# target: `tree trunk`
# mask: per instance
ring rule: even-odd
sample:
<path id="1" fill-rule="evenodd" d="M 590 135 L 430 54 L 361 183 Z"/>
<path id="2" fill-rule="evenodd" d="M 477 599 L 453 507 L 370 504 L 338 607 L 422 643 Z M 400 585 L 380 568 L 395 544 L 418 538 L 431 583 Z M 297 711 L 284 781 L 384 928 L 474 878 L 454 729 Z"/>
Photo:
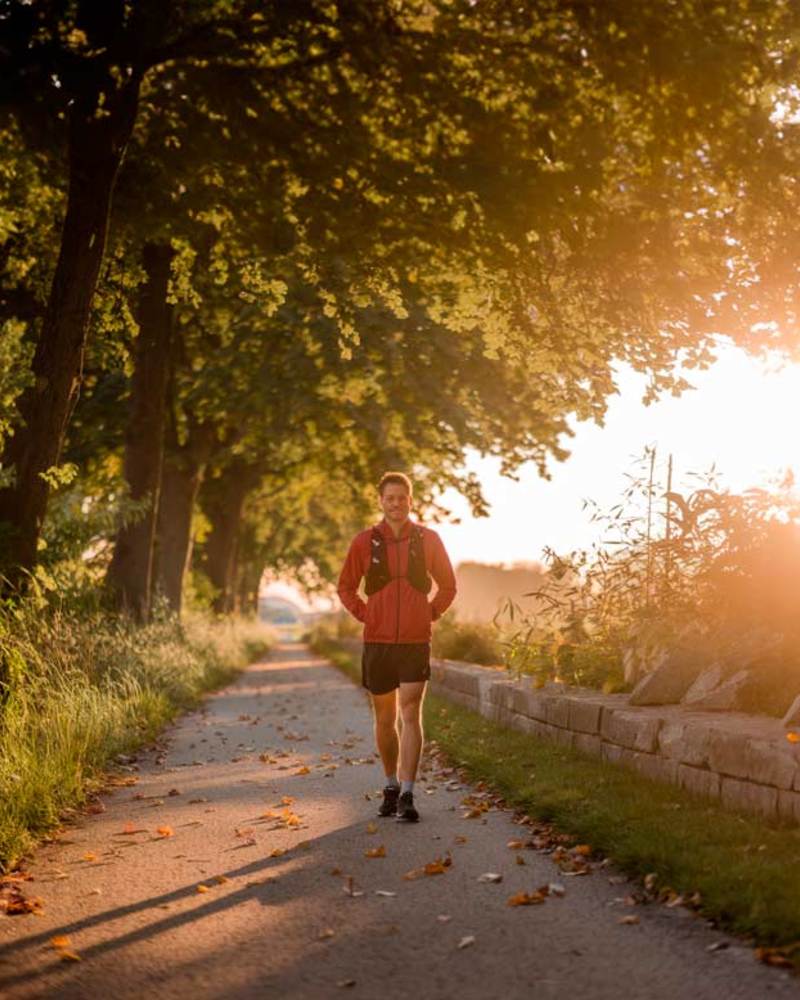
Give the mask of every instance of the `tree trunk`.
<path id="1" fill-rule="evenodd" d="M 156 567 L 154 577 L 160 590 L 174 612 L 181 614 L 183 582 L 191 562 L 192 546 L 192 516 L 214 440 L 213 428 L 208 425 L 192 424 L 186 445 L 179 444 L 174 425 L 170 423 L 167 430 L 158 515 L 155 553 Z"/>
<path id="2" fill-rule="evenodd" d="M 119 530 L 105 584 L 118 605 L 129 610 L 141 621 L 149 615 L 152 584 L 153 555 L 164 449 L 165 406 L 174 308 L 167 300 L 173 249 L 167 244 L 146 244 L 143 251 L 143 263 L 147 278 L 140 292 L 138 319 L 140 329 L 136 344 L 134 373 L 132 381 L 129 420 L 126 435 L 124 470 L 131 500 L 146 502 L 146 510 L 129 523 L 124 523 Z"/>
<path id="3" fill-rule="evenodd" d="M 75 100 L 70 116 L 68 135 L 69 191 L 59 253 L 32 365 L 33 382 L 21 395 L 17 403 L 21 421 L 3 451 L 1 467 L 15 470 L 14 483 L 0 491 L 0 573 L 12 587 L 20 585 L 35 565 L 38 541 L 47 505 L 48 485 L 43 475 L 59 461 L 66 425 L 78 391 L 91 304 L 106 244 L 110 206 L 117 174 L 135 121 L 139 86 L 138 80 L 130 80 L 104 107 L 106 114 L 96 117 L 97 91 Z"/>
<path id="4" fill-rule="evenodd" d="M 203 509 L 211 521 L 212 527 L 206 542 L 204 567 L 211 582 L 218 592 L 212 607 L 219 613 L 229 613 L 234 610 L 236 594 L 236 571 L 237 541 L 245 500 L 258 481 L 260 472 L 240 459 L 235 459 L 225 471 L 223 478 L 209 489 Z"/>

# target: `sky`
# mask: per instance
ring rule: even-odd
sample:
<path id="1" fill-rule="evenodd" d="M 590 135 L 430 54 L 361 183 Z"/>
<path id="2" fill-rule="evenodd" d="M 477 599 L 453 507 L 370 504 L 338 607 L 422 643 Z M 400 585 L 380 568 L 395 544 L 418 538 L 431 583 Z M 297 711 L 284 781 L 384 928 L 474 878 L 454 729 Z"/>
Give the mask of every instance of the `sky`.
<path id="1" fill-rule="evenodd" d="M 539 561 L 546 545 L 561 553 L 588 547 L 600 538 L 600 529 L 582 508 L 583 498 L 590 498 L 606 509 L 616 503 L 626 484 L 625 473 L 635 473 L 634 460 L 648 446 L 655 446 L 661 462 L 672 452 L 675 488 L 687 486 L 687 472 L 703 472 L 716 463 L 722 485 L 737 489 L 764 484 L 790 467 L 800 472 L 800 366 L 757 361 L 737 348 L 721 346 L 717 361 L 709 370 L 685 373 L 694 388 L 677 398 L 668 396 L 645 407 L 642 402 L 646 380 L 627 368 L 618 371 L 618 394 L 611 398 L 603 428 L 591 423 L 574 424 L 575 436 L 565 443 L 572 455 L 564 462 L 551 464 L 551 480 L 542 479 L 533 463 L 520 468 L 517 482 L 499 476 L 499 461 L 470 454 L 466 466 L 480 477 L 490 508 L 489 518 L 472 518 L 465 501 L 453 491 L 444 494 L 441 501 L 461 519 L 461 524 L 435 524 L 455 565 L 464 560 L 506 564 Z M 272 585 L 269 592 L 292 593 L 280 586 Z"/>
<path id="2" fill-rule="evenodd" d="M 466 560 L 505 564 L 539 560 L 546 545 L 560 552 L 587 547 L 599 538 L 600 529 L 581 508 L 585 497 L 606 508 L 615 504 L 626 484 L 625 473 L 635 473 L 634 460 L 649 446 L 656 446 L 658 459 L 665 463 L 669 452 L 673 454 L 673 483 L 678 489 L 691 483 L 686 473 L 706 471 L 715 462 L 722 485 L 737 489 L 763 484 L 788 467 L 800 468 L 800 365 L 778 366 L 776 362 L 759 362 L 733 347 L 723 347 L 716 363 L 709 370 L 686 373 L 694 389 L 676 398 L 669 396 L 646 407 L 641 403 L 646 379 L 628 369 L 618 371 L 618 394 L 611 398 L 603 428 L 591 423 L 574 424 L 575 436 L 566 442 L 571 455 L 565 462 L 551 464 L 551 481 L 543 480 L 532 463 L 521 468 L 518 483 L 499 476 L 499 461 L 470 455 L 467 466 L 479 476 L 491 507 L 489 518 L 473 519 L 465 502 L 452 490 L 442 499 L 462 520 L 460 525 L 439 524 L 437 528 L 455 563 Z"/>

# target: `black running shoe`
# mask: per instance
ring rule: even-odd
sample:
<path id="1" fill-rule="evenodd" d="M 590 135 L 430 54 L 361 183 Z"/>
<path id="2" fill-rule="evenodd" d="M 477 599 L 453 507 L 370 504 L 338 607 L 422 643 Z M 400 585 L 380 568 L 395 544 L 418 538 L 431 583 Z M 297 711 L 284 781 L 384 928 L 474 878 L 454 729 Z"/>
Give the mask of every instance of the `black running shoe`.
<path id="1" fill-rule="evenodd" d="M 411 822 L 415 822 L 419 820 L 419 815 L 413 803 L 413 793 L 409 791 L 401 794 L 398 799 L 396 813 L 397 819 Z"/>
<path id="2" fill-rule="evenodd" d="M 400 790 L 399 786 L 391 785 L 386 785 L 383 790 L 383 801 L 379 807 L 378 811 L 378 815 L 382 817 L 394 816 L 396 813 Z"/>

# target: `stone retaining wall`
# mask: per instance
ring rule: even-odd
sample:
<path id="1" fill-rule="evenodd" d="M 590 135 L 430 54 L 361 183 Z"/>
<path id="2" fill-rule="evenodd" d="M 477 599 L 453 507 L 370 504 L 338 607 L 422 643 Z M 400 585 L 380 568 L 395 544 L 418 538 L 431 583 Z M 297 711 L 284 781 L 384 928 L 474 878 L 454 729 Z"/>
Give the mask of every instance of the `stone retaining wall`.
<path id="1" fill-rule="evenodd" d="M 431 692 L 474 710 L 489 719 L 555 743 L 574 748 L 632 768 L 651 779 L 673 783 L 696 794 L 720 800 L 725 806 L 800 823 L 800 744 L 789 744 L 780 719 L 729 712 L 693 711 L 681 706 L 631 707 L 625 694 L 605 695 L 595 691 L 550 685 L 537 690 L 529 679 L 513 681 L 505 671 L 446 660 L 432 660 Z M 360 654 L 361 642 L 351 641 L 342 644 L 351 651 Z"/>

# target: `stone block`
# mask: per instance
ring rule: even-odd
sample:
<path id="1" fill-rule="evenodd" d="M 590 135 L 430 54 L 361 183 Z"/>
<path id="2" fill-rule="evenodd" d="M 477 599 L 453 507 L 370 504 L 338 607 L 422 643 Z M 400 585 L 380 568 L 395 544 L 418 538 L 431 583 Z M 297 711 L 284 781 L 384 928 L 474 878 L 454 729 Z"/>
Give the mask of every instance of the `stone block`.
<path id="1" fill-rule="evenodd" d="M 635 762 L 636 771 L 649 779 L 665 783 L 678 784 L 678 771 L 679 765 L 677 761 L 661 757 L 657 754 L 643 753 L 638 753 Z"/>
<path id="2" fill-rule="evenodd" d="M 714 732 L 713 727 L 702 723 L 687 722 L 683 720 L 664 720 L 658 735 L 658 751 L 665 756 L 695 767 L 708 767 Z"/>
<path id="3" fill-rule="evenodd" d="M 588 754 L 598 757 L 601 753 L 602 741 L 600 736 L 596 734 L 581 732 L 575 732 L 573 743 L 574 748 Z"/>
<path id="4" fill-rule="evenodd" d="M 466 692 L 448 687 L 434 690 L 434 693 L 443 697 L 457 704 L 461 705 L 474 711 L 479 711 L 480 705 L 478 698 Z"/>
<path id="5" fill-rule="evenodd" d="M 711 729 L 709 733 L 710 737 L 708 747 L 708 763 L 711 769 L 725 775 L 741 778 L 748 778 L 747 748 L 748 740 L 747 734 L 730 729 Z"/>
<path id="6" fill-rule="evenodd" d="M 542 722 L 546 721 L 546 700 L 539 690 L 535 689 L 531 686 L 521 686 L 514 689 L 513 703 L 515 710 L 519 713 Z"/>
<path id="7" fill-rule="evenodd" d="M 800 771 L 795 750 L 790 744 L 769 740 L 749 739 L 747 745 L 747 778 L 756 783 L 774 786 L 780 789 L 792 789 Z"/>
<path id="8" fill-rule="evenodd" d="M 568 727 L 575 732 L 594 734 L 598 734 L 600 730 L 600 722 L 602 710 L 602 703 L 588 698 L 572 697 L 568 699 Z"/>
<path id="9" fill-rule="evenodd" d="M 437 684 L 444 685 L 445 683 L 446 667 L 441 662 L 431 660 L 431 684 Z"/>
<path id="10" fill-rule="evenodd" d="M 696 795 L 711 798 L 719 797 L 721 778 L 717 773 L 709 770 L 684 764 L 678 764 L 678 782 L 680 787 Z"/>
<path id="11" fill-rule="evenodd" d="M 796 823 L 800 823 L 800 794 L 794 791 L 778 790 L 778 815 L 783 818 L 792 821 Z"/>
<path id="12" fill-rule="evenodd" d="M 623 755 L 623 748 L 616 744 L 604 741 L 601 744 L 601 756 L 604 761 L 611 763 L 620 763 Z"/>
<path id="13" fill-rule="evenodd" d="M 604 710 L 601 717 L 600 731 L 603 739 L 631 749 L 649 752 L 656 751 L 658 735 L 662 722 L 660 717 L 648 714 L 644 715 L 636 711 Z"/>
<path id="14" fill-rule="evenodd" d="M 782 719 L 782 723 L 785 728 L 796 728 L 800 727 L 800 694 L 798 694 Z"/>
<path id="15" fill-rule="evenodd" d="M 636 706 L 678 704 L 696 680 L 702 669 L 704 661 L 701 654 L 688 650 L 679 649 L 672 652 L 657 666 L 638 681 L 630 696 L 630 704 Z"/>
<path id="16" fill-rule="evenodd" d="M 703 671 L 682 700 L 682 704 L 695 709 L 722 711 L 737 711 L 743 706 L 743 698 L 747 691 L 753 685 L 753 672 L 748 669 L 739 670 L 731 676 L 725 678 L 722 667 L 715 665 Z"/>
<path id="17" fill-rule="evenodd" d="M 570 700 L 567 696 L 554 694 L 555 695 L 545 695 L 546 722 L 551 725 L 557 726 L 566 729 L 569 725 L 569 718 Z"/>
<path id="18" fill-rule="evenodd" d="M 770 786 L 763 785 L 728 777 L 723 777 L 721 783 L 721 801 L 726 807 L 739 809 L 743 811 L 769 816 L 776 816 L 778 809 L 778 790 Z"/>

